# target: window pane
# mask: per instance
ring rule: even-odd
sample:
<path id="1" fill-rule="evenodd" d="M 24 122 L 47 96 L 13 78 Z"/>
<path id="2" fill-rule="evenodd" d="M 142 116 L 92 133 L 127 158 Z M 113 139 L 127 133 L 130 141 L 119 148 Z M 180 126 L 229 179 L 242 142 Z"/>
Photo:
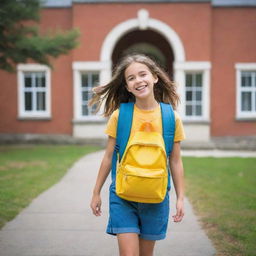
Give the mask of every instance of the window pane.
<path id="1" fill-rule="evenodd" d="M 192 87 L 192 74 L 186 74 L 186 86 L 188 87 Z"/>
<path id="2" fill-rule="evenodd" d="M 37 72 L 36 74 L 35 72 L 36 82 L 36 87 L 45 87 L 45 73 L 43 72 Z"/>
<path id="3" fill-rule="evenodd" d="M 82 105 L 82 114 L 83 116 L 87 116 L 88 114 L 88 109 L 87 105 Z"/>
<path id="4" fill-rule="evenodd" d="M 196 116 L 201 116 L 202 114 L 202 106 L 201 105 L 197 105 L 196 108 Z"/>
<path id="5" fill-rule="evenodd" d="M 254 110 L 256 113 L 256 91 L 254 94 L 255 98 L 254 96 L 255 100 L 254 102 L 255 104 L 254 108 L 255 106 Z"/>
<path id="6" fill-rule="evenodd" d="M 45 106 L 45 92 L 37 92 L 37 110 L 40 111 L 44 111 L 46 109 Z"/>
<path id="7" fill-rule="evenodd" d="M 192 91 L 187 91 L 186 94 L 186 101 L 192 101 Z"/>
<path id="8" fill-rule="evenodd" d="M 82 101 L 88 101 L 88 99 L 89 93 L 87 91 L 83 91 L 82 94 Z"/>
<path id="9" fill-rule="evenodd" d="M 251 111 L 252 109 L 252 93 L 250 92 L 242 92 L 242 111 Z"/>
<path id="10" fill-rule="evenodd" d="M 251 72 L 242 72 L 242 79 L 241 84 L 242 82 L 242 87 L 251 87 L 252 85 L 252 76 Z"/>
<path id="11" fill-rule="evenodd" d="M 196 74 L 196 87 L 202 87 L 202 74 Z"/>
<path id="12" fill-rule="evenodd" d="M 30 92 L 25 92 L 25 111 L 32 111 L 32 93 Z"/>
<path id="13" fill-rule="evenodd" d="M 202 92 L 200 91 L 196 91 L 196 101 L 201 101 L 202 99 Z"/>
<path id="14" fill-rule="evenodd" d="M 92 85 L 93 87 L 97 85 L 98 85 L 99 81 L 99 75 L 97 74 L 92 74 Z"/>
<path id="15" fill-rule="evenodd" d="M 32 78 L 30 73 L 25 73 L 24 82 L 26 88 L 28 88 L 32 87 Z"/>
<path id="16" fill-rule="evenodd" d="M 88 85 L 88 75 L 86 74 L 82 74 L 81 79 L 82 85 L 80 86 L 84 87 L 87 87 Z"/>
<path id="17" fill-rule="evenodd" d="M 186 108 L 186 115 L 188 116 L 192 116 L 192 105 L 187 105 Z"/>

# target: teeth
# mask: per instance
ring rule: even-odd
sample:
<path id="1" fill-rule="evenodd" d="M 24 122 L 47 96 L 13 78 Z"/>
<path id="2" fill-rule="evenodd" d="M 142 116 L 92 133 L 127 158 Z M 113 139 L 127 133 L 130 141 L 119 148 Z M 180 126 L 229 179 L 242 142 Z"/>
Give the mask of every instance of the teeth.
<path id="1" fill-rule="evenodd" d="M 142 90 L 147 86 L 141 86 L 135 89 L 139 91 Z"/>

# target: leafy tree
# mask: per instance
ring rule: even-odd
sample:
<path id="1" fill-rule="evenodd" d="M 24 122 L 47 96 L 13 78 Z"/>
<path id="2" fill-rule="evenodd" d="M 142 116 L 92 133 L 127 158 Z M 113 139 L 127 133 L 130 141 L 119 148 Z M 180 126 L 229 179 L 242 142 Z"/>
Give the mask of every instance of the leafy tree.
<path id="1" fill-rule="evenodd" d="M 55 58 L 62 54 L 66 54 L 71 50 L 75 48 L 78 44 L 79 31 L 75 29 L 63 32 L 57 31 L 54 33 L 49 31 L 44 36 L 39 33 L 38 23 L 40 19 L 40 11 L 42 0 L 0 0 L 0 68 L 9 72 L 14 72 L 17 63 L 25 63 L 29 58 L 39 63 L 51 66 L 50 60 L 52 56 Z"/>

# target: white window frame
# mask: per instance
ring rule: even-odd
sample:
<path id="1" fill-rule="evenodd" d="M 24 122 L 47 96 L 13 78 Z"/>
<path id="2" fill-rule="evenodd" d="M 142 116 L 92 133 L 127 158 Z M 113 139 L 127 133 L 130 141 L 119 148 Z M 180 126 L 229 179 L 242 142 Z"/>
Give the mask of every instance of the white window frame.
<path id="1" fill-rule="evenodd" d="M 45 65 L 37 64 L 18 64 L 17 68 L 18 72 L 18 77 L 17 75 L 18 81 L 18 118 L 21 119 L 47 119 L 51 118 L 51 72 L 49 67 Z M 25 90 L 24 79 L 24 72 L 45 72 L 45 90 L 46 94 L 45 99 L 46 109 L 43 111 L 39 111 L 35 110 L 31 111 L 26 111 L 25 109 L 24 88 Z"/>
<path id="2" fill-rule="evenodd" d="M 184 121 L 199 122 L 209 122 L 210 118 L 209 113 L 210 115 L 210 75 L 211 63 L 206 61 L 204 62 L 184 62 L 174 63 L 175 76 L 174 80 L 178 83 L 178 91 L 181 101 L 181 103 L 178 110 L 179 110 L 181 117 Z M 187 116 L 186 113 L 186 73 L 202 73 L 202 116 Z"/>
<path id="3" fill-rule="evenodd" d="M 244 71 L 256 71 L 256 63 L 237 63 L 235 64 L 236 74 L 236 119 L 240 120 L 247 119 L 256 119 L 256 111 L 241 111 L 241 102 L 242 104 L 241 93 L 242 89 L 241 82 L 241 73 Z M 252 88 L 252 91 L 256 90 L 256 88 Z"/>
<path id="4" fill-rule="evenodd" d="M 91 121 L 100 122 L 104 120 L 105 120 L 102 116 L 102 110 L 97 113 L 98 114 L 87 116 L 83 116 L 82 114 L 82 110 L 81 105 L 82 107 L 81 86 L 81 74 L 93 72 L 93 73 L 98 72 L 99 74 L 99 84 L 104 84 L 108 82 L 110 78 L 108 72 L 110 70 L 111 66 L 109 62 L 98 62 L 90 61 L 88 62 L 73 62 L 72 68 L 73 68 L 74 100 L 74 117 L 73 122 L 84 122 Z"/>

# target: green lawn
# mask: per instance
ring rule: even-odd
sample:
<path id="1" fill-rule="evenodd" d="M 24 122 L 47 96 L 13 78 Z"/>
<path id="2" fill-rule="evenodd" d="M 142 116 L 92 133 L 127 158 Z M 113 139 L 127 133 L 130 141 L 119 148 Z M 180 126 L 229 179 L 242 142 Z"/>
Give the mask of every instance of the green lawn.
<path id="1" fill-rule="evenodd" d="M 196 212 L 201 218 L 202 224 L 205 228 L 209 236 L 218 250 L 218 255 L 247 256 L 256 256 L 256 158 L 200 158 L 184 157 L 183 160 L 185 170 L 186 188 L 186 193 L 193 205 Z"/>
<path id="2" fill-rule="evenodd" d="M 191 201 L 196 212 L 200 218 L 203 225 L 218 251 L 219 256 L 229 255 L 236 256 L 251 256 L 256 255 L 256 248 L 255 244 L 256 238 L 256 158 L 200 158 L 184 157 L 183 160 L 185 170 L 186 188 L 186 193 Z M 39 194 L 60 180 L 60 179 L 74 162 L 87 153 L 100 149 L 95 147 L 71 145 L 67 146 L 46 146 L 38 145 L 36 146 L 0 146 L 0 228 L 8 221 L 13 218 Z"/>
<path id="3" fill-rule="evenodd" d="M 60 179 L 72 165 L 78 159 L 88 153 L 98 150 L 100 147 L 69 145 L 65 146 L 61 145 L 55 146 L 47 146 L 39 145 L 33 146 L 0 146 L 0 228 L 8 221 L 12 219 L 38 195 L 45 190 L 60 180 Z"/>

